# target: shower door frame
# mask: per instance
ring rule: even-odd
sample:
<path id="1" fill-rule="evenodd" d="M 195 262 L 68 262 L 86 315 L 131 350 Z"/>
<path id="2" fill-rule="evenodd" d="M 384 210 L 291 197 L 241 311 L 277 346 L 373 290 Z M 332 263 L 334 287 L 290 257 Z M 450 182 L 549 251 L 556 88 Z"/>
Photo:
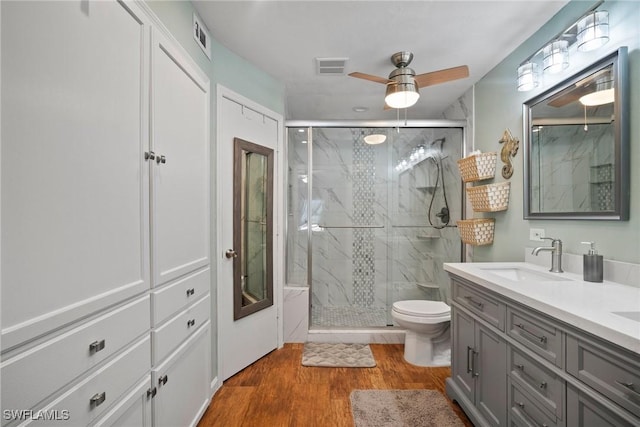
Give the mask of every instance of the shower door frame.
<path id="1" fill-rule="evenodd" d="M 288 170 L 289 128 L 303 128 L 307 130 L 307 166 L 308 170 L 306 187 L 308 197 L 312 196 L 313 182 L 313 128 L 382 128 L 389 129 L 398 128 L 402 129 L 411 128 L 460 128 L 462 132 L 462 153 L 463 157 L 474 150 L 473 146 L 468 146 L 467 131 L 467 120 L 430 119 L 426 120 L 298 120 L 285 120 L 284 124 L 286 137 L 284 159 L 287 159 L 283 171 Z M 307 266 L 306 285 L 309 289 L 308 320 L 307 330 L 313 329 L 312 320 L 312 264 L 313 260 L 312 249 L 311 205 L 309 203 L 307 215 L 308 220 L 307 235 Z M 465 262 L 470 248 L 467 244 L 461 242 L 460 251 L 461 262 Z M 463 219 L 467 217 L 467 205 L 465 191 L 462 191 L 461 210 Z M 284 173 L 285 189 L 289 189 L 289 174 Z M 285 240 L 288 241 L 289 232 L 288 221 L 285 221 Z M 288 245 L 285 245 L 285 260 L 289 260 Z M 285 215 L 289 215 L 288 203 L 284 204 Z M 285 267 L 285 283 L 288 283 L 288 269 Z M 370 327 L 375 329 L 380 327 Z"/>

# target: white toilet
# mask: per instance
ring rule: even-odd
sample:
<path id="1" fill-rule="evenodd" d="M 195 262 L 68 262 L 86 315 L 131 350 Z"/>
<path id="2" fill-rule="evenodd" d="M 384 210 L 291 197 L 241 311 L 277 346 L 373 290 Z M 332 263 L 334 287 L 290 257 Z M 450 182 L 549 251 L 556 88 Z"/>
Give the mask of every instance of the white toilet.
<path id="1" fill-rule="evenodd" d="M 396 301 L 392 309 L 392 317 L 395 323 L 406 330 L 404 357 L 407 362 L 420 366 L 439 366 L 448 365 L 451 361 L 439 359 L 435 361 L 433 348 L 436 343 L 450 339 L 448 332 L 451 318 L 450 307 L 445 303 L 440 301 L 416 300 Z"/>

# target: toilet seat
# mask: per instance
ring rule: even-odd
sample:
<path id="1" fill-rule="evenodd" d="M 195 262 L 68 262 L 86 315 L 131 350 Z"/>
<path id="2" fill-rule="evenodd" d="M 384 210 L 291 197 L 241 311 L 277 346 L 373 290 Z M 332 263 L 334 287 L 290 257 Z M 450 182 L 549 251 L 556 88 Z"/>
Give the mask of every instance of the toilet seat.
<path id="1" fill-rule="evenodd" d="M 450 318 L 450 307 L 445 303 L 441 301 L 415 300 L 406 300 L 404 301 L 398 301 L 393 303 L 392 310 L 399 314 L 422 318 L 429 318 L 434 320 L 438 319 L 447 320 Z"/>

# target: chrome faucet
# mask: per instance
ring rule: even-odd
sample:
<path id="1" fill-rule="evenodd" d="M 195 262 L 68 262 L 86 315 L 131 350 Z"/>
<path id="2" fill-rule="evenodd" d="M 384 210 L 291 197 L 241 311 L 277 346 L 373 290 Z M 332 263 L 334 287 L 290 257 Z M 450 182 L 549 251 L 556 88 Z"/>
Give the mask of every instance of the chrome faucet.
<path id="1" fill-rule="evenodd" d="M 552 251 L 552 263 L 551 268 L 549 271 L 557 273 L 562 273 L 562 240 L 558 239 L 546 237 L 541 238 L 552 241 L 552 247 L 538 247 L 532 250 L 532 254 L 537 256 L 540 251 Z"/>

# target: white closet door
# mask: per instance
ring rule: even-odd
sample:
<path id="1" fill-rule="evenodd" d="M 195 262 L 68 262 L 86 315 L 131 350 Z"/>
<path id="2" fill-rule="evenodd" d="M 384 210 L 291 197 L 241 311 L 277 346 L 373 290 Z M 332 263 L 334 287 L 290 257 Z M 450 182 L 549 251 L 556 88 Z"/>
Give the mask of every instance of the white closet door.
<path id="1" fill-rule="evenodd" d="M 2 225 L 2 340 L 4 349 L 148 289 L 148 168 L 143 155 L 148 139 L 147 79 L 149 47 L 148 28 L 136 5 L 108 2 L 67 1 L 63 2 L 2 2 Z"/>
<path id="2" fill-rule="evenodd" d="M 183 56 L 158 32 L 153 32 L 152 70 L 152 105 L 151 109 L 152 131 L 152 149 L 156 157 L 152 164 L 152 199 L 153 257 L 154 287 L 209 263 L 209 85 L 209 81 L 187 58 Z"/>

